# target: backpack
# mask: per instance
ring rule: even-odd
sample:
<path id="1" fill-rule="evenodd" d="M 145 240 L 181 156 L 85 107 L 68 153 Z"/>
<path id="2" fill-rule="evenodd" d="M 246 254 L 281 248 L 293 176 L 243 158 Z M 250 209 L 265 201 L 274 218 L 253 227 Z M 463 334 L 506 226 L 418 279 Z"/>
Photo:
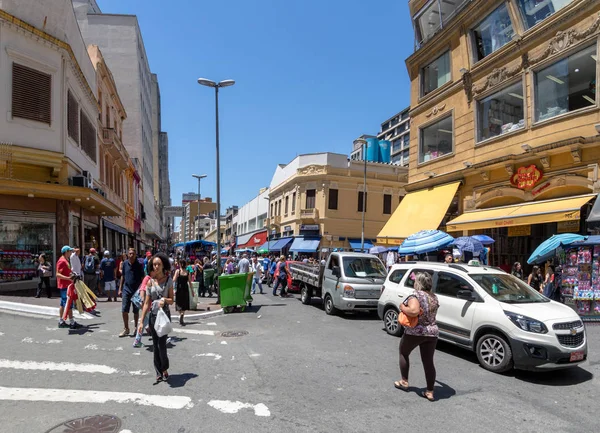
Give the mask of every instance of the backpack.
<path id="1" fill-rule="evenodd" d="M 95 273 L 95 260 L 94 256 L 91 255 L 87 255 L 85 261 L 84 268 L 84 272 L 90 274 Z"/>

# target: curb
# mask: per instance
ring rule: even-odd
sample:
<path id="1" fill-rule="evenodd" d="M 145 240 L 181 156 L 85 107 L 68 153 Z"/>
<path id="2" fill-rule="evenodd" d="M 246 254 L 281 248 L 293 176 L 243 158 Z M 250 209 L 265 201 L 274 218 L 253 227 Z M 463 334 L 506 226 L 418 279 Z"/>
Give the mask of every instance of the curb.
<path id="1" fill-rule="evenodd" d="M 186 319 L 187 318 L 208 318 L 216 316 L 223 315 L 224 311 L 221 307 L 221 309 L 209 312 L 192 314 L 185 314 Z"/>
<path id="2" fill-rule="evenodd" d="M 24 313 L 47 316 L 58 317 L 59 313 L 59 307 L 50 307 L 5 301 L 0 301 L 0 309 L 6 310 Z M 74 318 L 81 320 L 88 320 L 95 319 L 96 317 L 88 313 L 79 314 L 78 310 L 74 310 L 73 313 Z"/>

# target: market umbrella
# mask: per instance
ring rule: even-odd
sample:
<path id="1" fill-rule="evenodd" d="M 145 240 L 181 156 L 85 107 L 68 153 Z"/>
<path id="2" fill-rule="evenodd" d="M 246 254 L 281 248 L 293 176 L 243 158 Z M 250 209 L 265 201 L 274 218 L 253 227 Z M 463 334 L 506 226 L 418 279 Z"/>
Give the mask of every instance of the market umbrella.
<path id="1" fill-rule="evenodd" d="M 472 238 L 474 238 L 480 242 L 484 245 L 489 245 L 495 243 L 495 240 L 492 238 L 486 235 L 473 235 Z"/>
<path id="2" fill-rule="evenodd" d="M 381 246 L 375 246 L 369 249 L 369 251 L 370 254 L 377 254 L 384 253 L 388 251 L 388 248 Z"/>
<path id="3" fill-rule="evenodd" d="M 531 255 L 527 261 L 528 264 L 540 263 L 552 257 L 559 246 L 564 245 L 568 245 L 574 242 L 586 240 L 586 237 L 577 234 L 567 233 L 554 235 L 552 237 L 541 243 Z"/>
<path id="4" fill-rule="evenodd" d="M 455 239 L 453 245 L 459 250 L 461 254 L 465 251 L 471 252 L 475 255 L 484 250 L 485 248 L 481 242 L 473 237 L 469 237 L 465 236 L 466 237 L 460 237 Z"/>
<path id="5" fill-rule="evenodd" d="M 438 230 L 422 230 L 406 238 L 398 249 L 398 253 L 403 255 L 410 254 L 422 254 L 438 250 L 448 246 L 454 242 L 454 238 L 446 233 Z"/>

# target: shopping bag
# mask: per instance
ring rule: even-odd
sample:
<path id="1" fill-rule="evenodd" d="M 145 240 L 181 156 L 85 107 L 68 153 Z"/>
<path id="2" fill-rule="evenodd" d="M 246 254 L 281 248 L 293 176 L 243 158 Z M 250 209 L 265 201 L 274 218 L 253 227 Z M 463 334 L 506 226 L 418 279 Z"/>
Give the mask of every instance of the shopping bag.
<path id="1" fill-rule="evenodd" d="M 143 306 L 143 302 L 142 298 L 140 294 L 140 289 L 138 289 L 134 294 L 131 299 L 131 302 L 139 309 L 141 309 Z"/>
<path id="2" fill-rule="evenodd" d="M 159 309 L 154 325 L 154 328 L 158 336 L 161 337 L 166 335 L 173 331 L 172 325 L 167 315 L 163 309 Z"/>

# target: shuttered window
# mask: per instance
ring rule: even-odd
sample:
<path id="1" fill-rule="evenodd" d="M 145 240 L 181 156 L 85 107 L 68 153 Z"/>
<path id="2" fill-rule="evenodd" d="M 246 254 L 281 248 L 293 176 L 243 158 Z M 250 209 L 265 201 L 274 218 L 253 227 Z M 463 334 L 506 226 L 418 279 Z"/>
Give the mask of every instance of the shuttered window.
<path id="1" fill-rule="evenodd" d="M 13 62 L 12 103 L 12 117 L 22 118 L 40 122 L 51 125 L 51 76 L 28 67 Z"/>
<path id="2" fill-rule="evenodd" d="M 79 136 L 80 131 L 79 124 L 79 105 L 76 100 L 72 93 L 68 90 L 67 107 L 67 122 L 68 136 L 74 140 L 78 144 L 80 143 Z"/>
<path id="3" fill-rule="evenodd" d="M 96 163 L 96 132 L 94 127 L 83 111 L 80 111 L 81 125 L 80 132 L 81 130 L 81 147 L 84 152 Z"/>

